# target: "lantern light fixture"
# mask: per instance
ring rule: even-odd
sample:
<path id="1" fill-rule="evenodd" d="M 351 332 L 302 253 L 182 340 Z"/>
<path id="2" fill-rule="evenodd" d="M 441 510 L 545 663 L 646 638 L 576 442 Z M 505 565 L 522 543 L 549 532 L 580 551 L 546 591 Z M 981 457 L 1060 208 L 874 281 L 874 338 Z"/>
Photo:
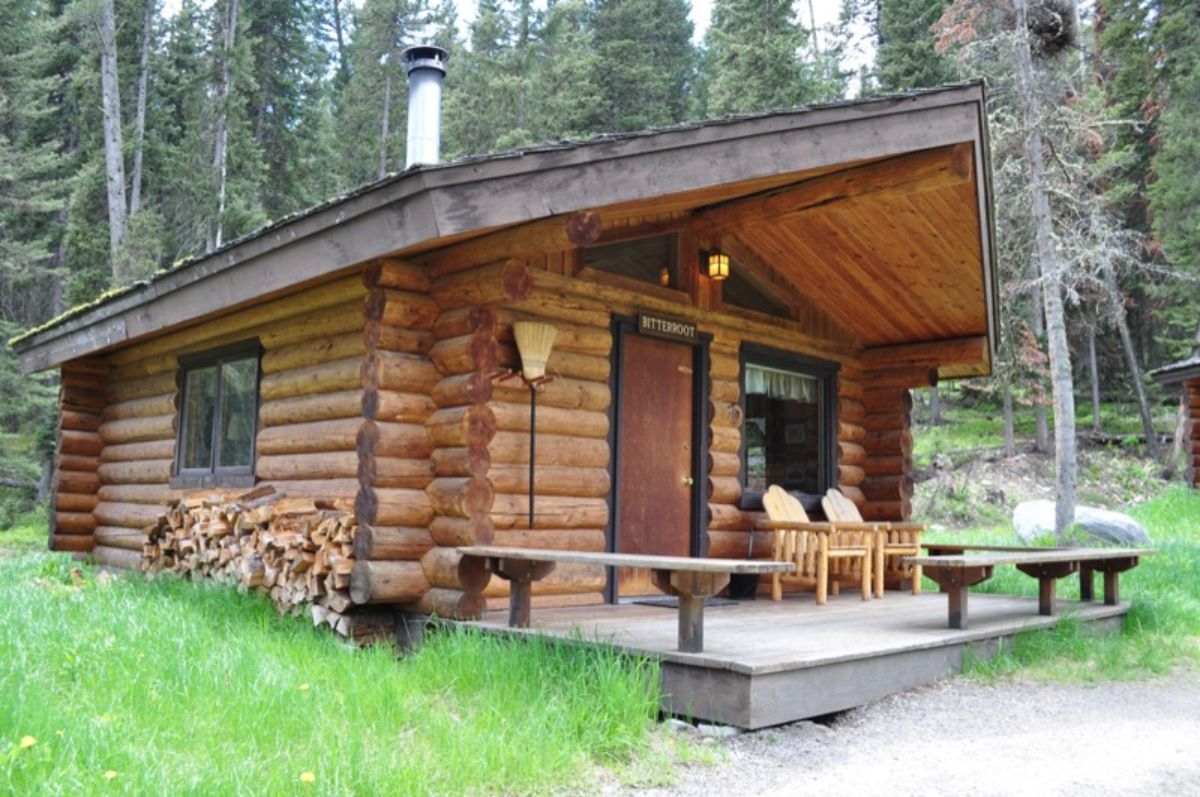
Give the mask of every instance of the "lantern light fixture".
<path id="1" fill-rule="evenodd" d="M 730 260 L 729 255 L 718 249 L 714 249 L 708 252 L 707 261 L 707 274 L 709 278 L 717 281 L 721 281 L 727 279 L 730 273 Z"/>

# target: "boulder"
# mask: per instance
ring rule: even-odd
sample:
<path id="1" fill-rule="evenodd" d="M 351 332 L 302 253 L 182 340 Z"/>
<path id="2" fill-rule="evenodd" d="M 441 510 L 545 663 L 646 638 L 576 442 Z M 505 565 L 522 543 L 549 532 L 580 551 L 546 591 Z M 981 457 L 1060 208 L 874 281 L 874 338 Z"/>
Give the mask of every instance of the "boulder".
<path id="1" fill-rule="evenodd" d="M 1092 542 L 1122 546 L 1138 546 L 1150 544 L 1150 539 L 1143 527 L 1130 517 L 1122 513 L 1095 507 L 1076 506 L 1076 523 Z M 1055 503 L 1048 500 L 1037 500 L 1019 503 L 1014 510 L 1012 519 L 1014 531 L 1021 541 L 1028 544 L 1053 535 L 1055 516 Z"/>

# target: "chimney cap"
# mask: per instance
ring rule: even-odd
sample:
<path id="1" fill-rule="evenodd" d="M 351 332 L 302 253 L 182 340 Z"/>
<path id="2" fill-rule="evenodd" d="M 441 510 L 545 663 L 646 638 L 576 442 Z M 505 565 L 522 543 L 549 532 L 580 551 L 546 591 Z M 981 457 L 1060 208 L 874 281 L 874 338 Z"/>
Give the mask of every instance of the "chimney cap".
<path id="1" fill-rule="evenodd" d="M 406 71 L 411 74 L 415 70 L 427 68 L 436 70 L 445 75 L 449 53 L 446 49 L 433 45 L 415 45 L 407 48 L 402 52 L 401 56 L 406 66 Z"/>

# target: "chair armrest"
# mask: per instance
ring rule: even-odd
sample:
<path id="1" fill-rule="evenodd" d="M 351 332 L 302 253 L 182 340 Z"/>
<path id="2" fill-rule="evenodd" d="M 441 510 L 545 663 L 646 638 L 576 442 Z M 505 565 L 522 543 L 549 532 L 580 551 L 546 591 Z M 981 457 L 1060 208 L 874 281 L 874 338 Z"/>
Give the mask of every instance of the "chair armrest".
<path id="1" fill-rule="evenodd" d="M 822 523 L 791 521 L 781 521 L 763 520 L 757 522 L 757 528 L 761 530 L 790 530 L 811 531 L 821 533 L 829 533 L 832 529 L 830 523 Z"/>
<path id="2" fill-rule="evenodd" d="M 909 522 L 890 522 L 887 524 L 890 529 L 901 531 L 923 532 L 927 530 L 927 526 L 924 524 Z"/>
<path id="3" fill-rule="evenodd" d="M 879 523 L 867 521 L 831 521 L 829 525 L 836 531 L 876 531 L 887 526 L 887 523 Z"/>

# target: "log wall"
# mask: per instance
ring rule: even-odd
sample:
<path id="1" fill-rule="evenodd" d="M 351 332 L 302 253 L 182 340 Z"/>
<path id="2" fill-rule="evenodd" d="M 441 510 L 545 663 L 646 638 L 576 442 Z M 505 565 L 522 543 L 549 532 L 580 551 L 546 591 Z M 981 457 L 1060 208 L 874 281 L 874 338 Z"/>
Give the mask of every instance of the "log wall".
<path id="1" fill-rule="evenodd" d="M 49 540 L 49 550 L 69 552 L 91 552 L 96 546 L 96 521 L 92 513 L 97 504 L 99 456 L 103 447 L 99 432 L 102 422 L 107 365 L 97 358 L 66 363 L 62 369 L 59 399 L 59 413 L 54 473 L 52 482 L 54 511 Z"/>
<path id="2" fill-rule="evenodd" d="M 1185 384 L 1185 388 L 1190 414 L 1190 430 L 1188 448 L 1187 447 L 1189 468 L 1188 475 L 1191 484 L 1196 488 L 1200 488 L 1200 379 L 1194 379 Z"/>

